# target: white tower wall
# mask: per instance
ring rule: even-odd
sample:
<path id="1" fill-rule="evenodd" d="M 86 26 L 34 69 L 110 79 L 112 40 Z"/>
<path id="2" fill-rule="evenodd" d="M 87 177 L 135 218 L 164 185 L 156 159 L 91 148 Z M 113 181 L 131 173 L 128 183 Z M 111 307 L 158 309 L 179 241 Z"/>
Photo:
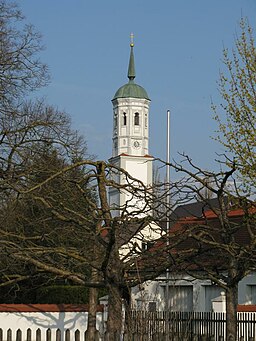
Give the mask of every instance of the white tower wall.
<path id="1" fill-rule="evenodd" d="M 135 71 L 133 49 L 133 43 L 131 43 L 130 62 L 129 60 L 128 74 L 129 82 L 117 90 L 112 102 L 113 106 L 113 139 L 112 156 L 109 161 L 115 167 L 124 169 L 132 177 L 142 182 L 140 183 L 135 181 L 133 184 L 139 188 L 143 187 L 142 184 L 148 188 L 152 186 L 152 164 L 153 158 L 149 154 L 149 108 L 150 100 L 145 90 L 140 86 L 134 83 Z M 140 197 L 130 193 L 121 188 L 116 188 L 113 186 L 109 191 L 109 201 L 111 206 L 117 208 L 116 213 L 118 215 L 118 208 L 125 209 L 130 212 L 137 212 L 145 208 L 145 214 L 148 214 L 146 205 L 146 199 L 144 200 Z M 127 185 L 128 179 L 119 172 L 113 170 L 111 175 L 113 180 L 120 185 Z"/>
<path id="2" fill-rule="evenodd" d="M 113 100 L 113 143 L 112 156 L 114 157 L 123 154 L 133 155 L 140 156 L 148 155 L 149 123 L 148 125 L 149 117 L 149 105 L 150 101 L 146 99 L 126 98 L 120 98 Z"/>

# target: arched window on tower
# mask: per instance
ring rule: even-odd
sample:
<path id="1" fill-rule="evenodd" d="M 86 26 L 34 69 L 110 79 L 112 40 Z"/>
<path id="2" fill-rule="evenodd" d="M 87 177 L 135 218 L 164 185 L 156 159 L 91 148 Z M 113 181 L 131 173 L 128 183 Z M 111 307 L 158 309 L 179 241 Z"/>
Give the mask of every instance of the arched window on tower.
<path id="1" fill-rule="evenodd" d="M 126 126 L 127 122 L 127 117 L 125 111 L 123 114 L 123 125 Z"/>
<path id="2" fill-rule="evenodd" d="M 134 125 L 139 125 L 139 114 L 137 111 L 134 115 Z"/>
<path id="3" fill-rule="evenodd" d="M 117 116 L 115 113 L 114 118 L 114 129 L 118 128 L 117 127 Z"/>

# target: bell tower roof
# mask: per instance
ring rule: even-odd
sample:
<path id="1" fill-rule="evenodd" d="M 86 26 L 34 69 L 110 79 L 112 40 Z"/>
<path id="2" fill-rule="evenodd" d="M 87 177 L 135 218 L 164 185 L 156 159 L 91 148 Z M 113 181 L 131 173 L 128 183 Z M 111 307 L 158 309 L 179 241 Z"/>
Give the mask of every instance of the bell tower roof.
<path id="1" fill-rule="evenodd" d="M 117 99 L 118 98 L 138 98 L 150 100 L 148 95 L 145 89 L 139 85 L 134 82 L 135 76 L 136 78 L 135 69 L 134 53 L 133 48 L 134 50 L 133 34 L 131 34 L 130 50 L 130 54 L 128 70 L 128 75 L 129 82 L 118 89 L 115 94 L 113 98 L 113 100 Z"/>

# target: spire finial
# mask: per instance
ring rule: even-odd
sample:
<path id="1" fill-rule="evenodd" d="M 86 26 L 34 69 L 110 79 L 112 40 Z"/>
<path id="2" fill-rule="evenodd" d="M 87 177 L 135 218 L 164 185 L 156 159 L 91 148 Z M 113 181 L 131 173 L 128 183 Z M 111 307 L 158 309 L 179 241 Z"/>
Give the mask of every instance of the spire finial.
<path id="1" fill-rule="evenodd" d="M 133 81 L 135 77 L 135 69 L 134 56 L 133 52 L 134 42 L 134 35 L 132 32 L 130 35 L 130 45 L 131 49 L 130 53 L 130 57 L 128 71 L 128 77 L 130 81 Z"/>
<path id="2" fill-rule="evenodd" d="M 132 32 L 130 35 L 130 47 L 134 47 L 134 35 Z"/>

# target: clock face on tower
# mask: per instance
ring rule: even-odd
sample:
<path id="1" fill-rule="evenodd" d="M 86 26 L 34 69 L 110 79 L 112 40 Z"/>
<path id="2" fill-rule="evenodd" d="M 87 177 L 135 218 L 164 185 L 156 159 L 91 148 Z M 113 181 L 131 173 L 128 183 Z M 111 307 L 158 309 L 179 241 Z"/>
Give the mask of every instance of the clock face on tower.
<path id="1" fill-rule="evenodd" d="M 138 141 L 134 141 L 133 144 L 134 148 L 138 149 L 139 147 L 140 149 L 140 142 Z"/>

